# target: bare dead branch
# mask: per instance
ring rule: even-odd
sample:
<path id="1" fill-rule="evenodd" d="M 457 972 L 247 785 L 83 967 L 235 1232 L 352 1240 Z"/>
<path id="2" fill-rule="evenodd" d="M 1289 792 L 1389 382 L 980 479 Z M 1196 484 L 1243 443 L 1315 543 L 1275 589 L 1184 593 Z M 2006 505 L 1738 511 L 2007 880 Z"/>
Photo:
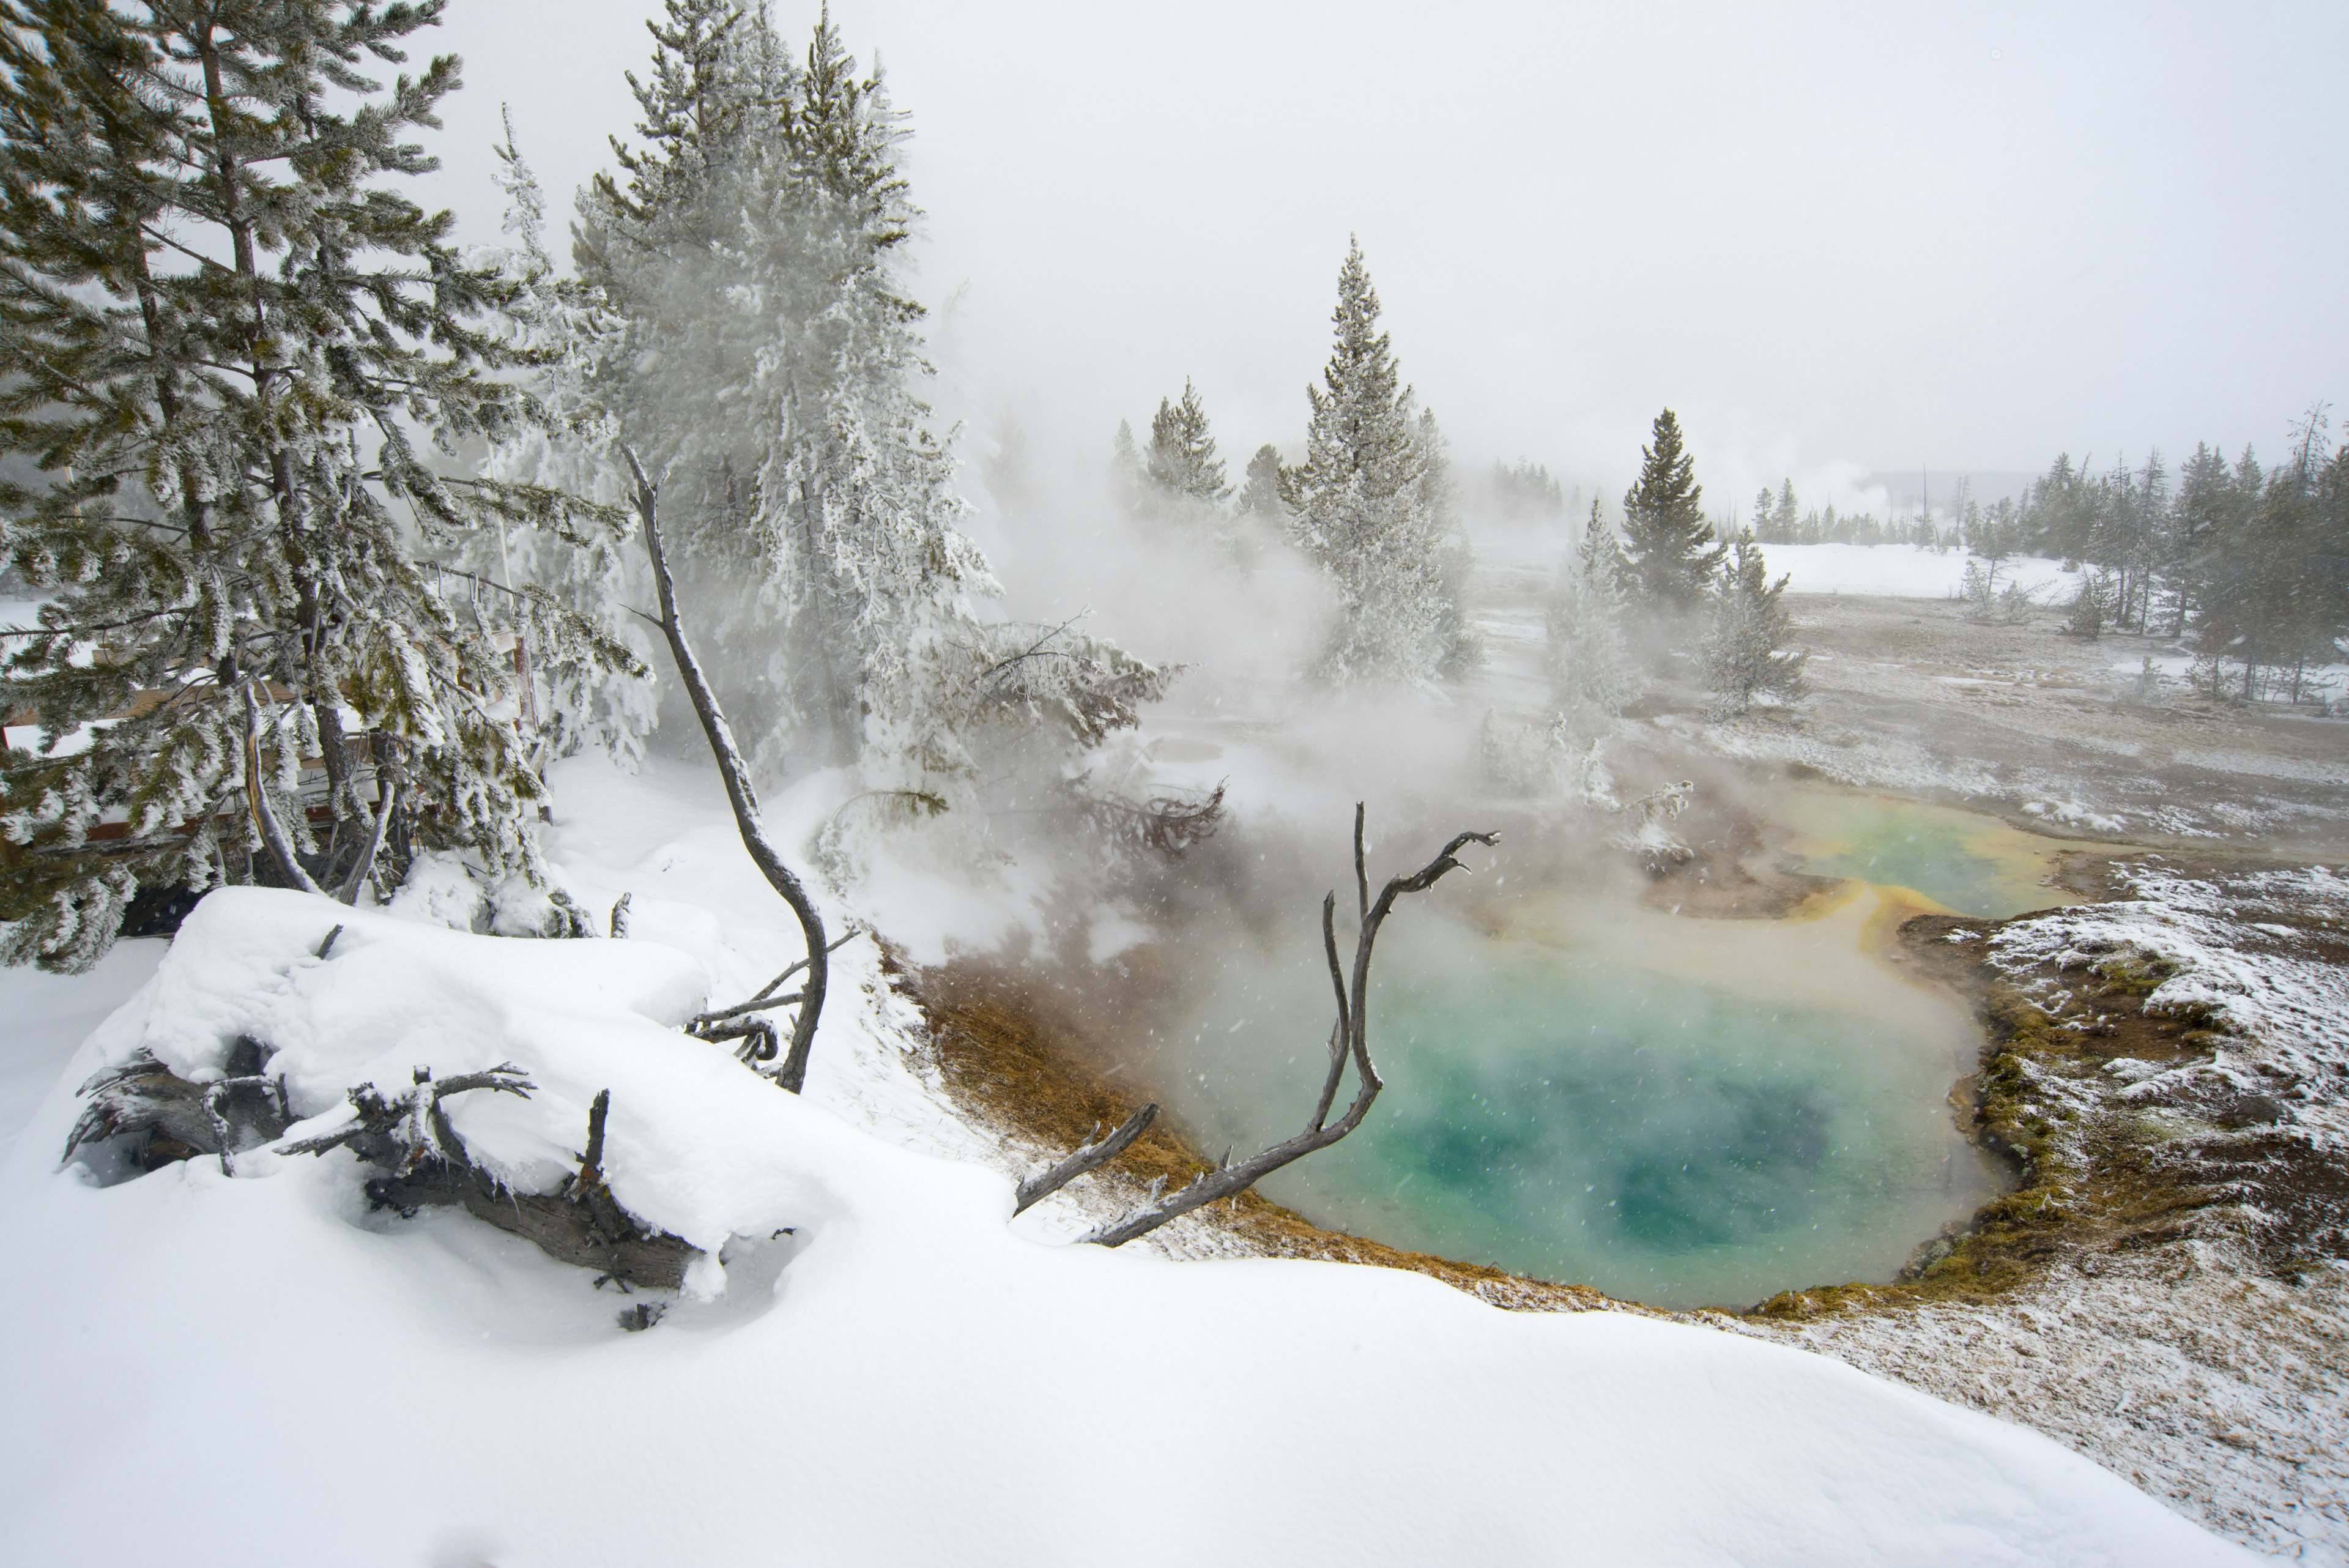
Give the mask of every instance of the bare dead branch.
<path id="1" fill-rule="evenodd" d="M 589 1111 L 586 1146 L 577 1168 L 553 1193 L 516 1193 L 474 1160 L 440 1106 L 449 1097 L 481 1089 L 526 1096 L 535 1086 L 511 1063 L 435 1082 L 428 1071 L 419 1068 L 412 1089 L 389 1096 L 369 1085 L 349 1091 L 357 1116 L 354 1122 L 329 1134 L 277 1147 L 281 1155 L 322 1154 L 344 1146 L 384 1172 L 366 1184 L 371 1203 L 410 1216 L 425 1206 L 460 1206 L 480 1220 L 529 1241 L 559 1261 L 598 1271 L 599 1281 L 673 1290 L 699 1251 L 681 1238 L 650 1228 L 623 1209 L 609 1188 L 604 1167 L 611 1091 L 599 1091 Z"/>
<path id="2" fill-rule="evenodd" d="M 1018 1189 L 1015 1216 L 1062 1187 L 1123 1154 L 1155 1119 L 1159 1107 L 1154 1102 L 1143 1106 L 1109 1136 L 1081 1147 L 1047 1170 L 1022 1183 Z"/>
<path id="3" fill-rule="evenodd" d="M 655 579 L 662 629 L 719 768 L 744 845 L 763 875 L 795 914 L 805 940 L 808 974 L 787 1053 L 772 1075 L 779 1085 L 795 1094 L 802 1089 L 828 981 L 829 948 L 821 917 L 807 891 L 765 836 L 748 767 L 723 712 L 690 647 L 680 622 L 674 587 L 659 534 L 657 486 L 646 474 L 632 449 L 621 448 L 635 484 L 634 499 Z"/>
<path id="4" fill-rule="evenodd" d="M 722 1021 L 750 1012 L 781 1008 L 802 1001 L 803 992 L 794 992 L 788 996 L 776 997 L 773 993 L 794 975 L 808 967 L 808 960 L 804 958 L 793 961 L 746 1002 L 706 1012 L 697 1016 L 688 1026 L 689 1032 L 697 1032 L 700 1026 Z M 862 933 L 861 929 L 852 928 L 832 942 L 825 951 L 835 951 Z"/>
<path id="5" fill-rule="evenodd" d="M 1374 901 L 1369 892 L 1364 840 L 1364 811 L 1358 803 L 1354 826 L 1354 853 L 1361 917 L 1350 975 L 1340 966 L 1334 931 L 1334 892 L 1324 902 L 1324 950 L 1336 992 L 1337 1018 L 1330 1041 L 1330 1064 L 1313 1117 L 1299 1133 L 1249 1158 L 1202 1174 L 1171 1197 L 1154 1196 L 1142 1209 L 1083 1239 L 1111 1248 L 1146 1233 L 1191 1210 L 1239 1193 L 1270 1172 L 1343 1138 L 1361 1125 L 1383 1086 L 1367 1046 L 1367 989 L 1376 938 L 1399 897 L 1426 890 L 1453 870 L 1464 868 L 1455 853 L 1468 843 L 1496 844 L 1496 833 L 1467 832 L 1455 836 L 1435 857 L 1413 875 L 1389 879 Z M 1358 1084 L 1353 1100 L 1335 1123 L 1327 1121 L 1350 1061 Z"/>

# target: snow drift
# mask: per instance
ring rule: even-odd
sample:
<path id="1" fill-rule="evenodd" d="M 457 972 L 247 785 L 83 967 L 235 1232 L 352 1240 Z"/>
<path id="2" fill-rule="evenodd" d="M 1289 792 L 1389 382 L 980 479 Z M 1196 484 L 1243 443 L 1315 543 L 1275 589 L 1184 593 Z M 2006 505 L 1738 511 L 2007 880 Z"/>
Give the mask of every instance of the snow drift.
<path id="1" fill-rule="evenodd" d="M 2246 1557 L 2054 1443 L 1803 1353 L 1630 1314 L 1511 1315 L 1417 1275 L 1300 1262 L 1172 1262 L 1139 1252 L 1039 1244 L 1007 1230 L 1012 1184 L 998 1174 L 891 1147 L 673 1027 L 704 999 L 703 960 L 652 940 L 522 940 L 442 930 L 292 893 L 230 888 L 202 902 L 150 981 L 92 1034 L 0 1170 L 0 1223 L 20 1272 L 0 1316 L 12 1417 L 0 1442 L 0 1557 L 33 1564 L 149 1550 L 182 1563 L 902 1563 L 1606 1562 L 1609 1563 L 2196 1563 Z M 190 1077 L 216 1074 L 239 1034 L 264 1043 L 303 1136 L 335 1126 L 348 1086 L 518 1063 L 539 1092 L 450 1102 L 468 1148 L 524 1191 L 574 1166 L 593 1096 L 612 1091 L 605 1179 L 630 1211 L 705 1249 L 678 1304 L 651 1333 L 621 1333 L 613 1293 L 460 1212 L 368 1213 L 356 1160 L 251 1151 L 102 1185 L 90 1166 L 56 1168 L 85 1079 L 143 1049 Z"/>

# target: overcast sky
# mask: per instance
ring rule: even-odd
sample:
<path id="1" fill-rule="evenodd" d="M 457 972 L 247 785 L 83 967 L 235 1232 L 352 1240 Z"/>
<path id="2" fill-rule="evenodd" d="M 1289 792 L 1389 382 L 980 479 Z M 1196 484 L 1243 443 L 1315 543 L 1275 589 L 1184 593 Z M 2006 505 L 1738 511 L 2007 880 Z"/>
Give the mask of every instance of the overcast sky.
<path id="1" fill-rule="evenodd" d="M 878 49 L 914 130 L 910 168 L 926 220 L 916 286 L 931 305 L 943 407 L 984 431 L 1009 410 L 1036 436 L 1106 447 L 1121 416 L 1143 426 L 1159 396 L 1197 379 L 1227 455 L 1300 438 L 1349 232 L 1361 235 L 1404 370 L 1468 460 L 1520 455 L 1619 488 L 1658 407 L 1680 410 L 1714 504 L 1744 495 L 1760 478 L 1897 467 L 2035 469 L 2061 448 L 2099 458 L 2208 439 L 2280 451 L 2285 424 L 2313 400 L 2342 395 L 2349 320 L 2338 299 L 2349 227 L 2336 85 L 2349 56 L 2349 5 L 1996 5 L 1049 4 L 843 0 L 833 9 L 861 60 Z M 468 88 L 450 103 L 436 199 L 457 206 L 471 234 L 495 235 L 488 149 L 502 99 L 558 205 L 636 118 L 621 74 L 647 57 L 642 0 L 457 0 L 429 47 L 462 54 Z M 778 22 L 803 36 L 814 6 L 779 3 Z"/>

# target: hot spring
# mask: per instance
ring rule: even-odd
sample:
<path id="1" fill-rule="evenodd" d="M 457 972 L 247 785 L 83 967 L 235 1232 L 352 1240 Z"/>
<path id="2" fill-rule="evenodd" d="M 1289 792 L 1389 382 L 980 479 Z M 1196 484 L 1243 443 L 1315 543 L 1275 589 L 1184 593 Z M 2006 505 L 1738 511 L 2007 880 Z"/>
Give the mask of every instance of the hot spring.
<path id="1" fill-rule="evenodd" d="M 1783 920 L 1696 919 L 1653 911 L 1623 893 L 1526 891 L 1491 874 L 1402 904 L 1383 930 L 1371 985 L 1371 1044 L 1387 1086 L 1368 1121 L 1350 1138 L 1267 1179 L 1266 1193 L 1323 1224 L 1403 1246 L 1661 1305 L 1748 1304 L 1787 1288 L 1890 1279 L 1918 1247 L 1995 1191 L 1995 1168 L 1961 1135 L 1949 1096 L 1976 1064 L 1980 1033 L 1957 1002 L 1907 977 L 1889 954 L 1891 928 L 1930 900 L 1985 917 L 2064 901 L 2043 884 L 2050 845 L 1965 814 L 1854 797 L 1811 807 L 1810 866 L 1862 875 Z M 1269 931 L 1231 928 L 1187 953 L 1184 971 L 1204 978 L 1137 1040 L 1137 1066 L 1207 1154 L 1251 1150 L 1298 1130 L 1317 1095 L 1331 1016 L 1315 909 L 1303 907 Z"/>

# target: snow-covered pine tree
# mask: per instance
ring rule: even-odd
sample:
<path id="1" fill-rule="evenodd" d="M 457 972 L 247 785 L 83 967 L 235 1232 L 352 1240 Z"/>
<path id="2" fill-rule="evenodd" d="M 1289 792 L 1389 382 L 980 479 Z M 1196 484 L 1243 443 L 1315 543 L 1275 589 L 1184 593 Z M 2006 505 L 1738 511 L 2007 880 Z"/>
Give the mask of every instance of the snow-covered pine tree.
<path id="1" fill-rule="evenodd" d="M 1464 651 L 1458 638 L 1463 624 L 1454 587 L 1446 581 L 1444 524 L 1433 502 L 1428 472 L 1431 448 L 1414 419 L 1413 392 L 1402 385 L 1388 336 L 1377 329 L 1381 306 L 1357 242 L 1340 269 L 1333 350 L 1319 387 L 1308 388 L 1311 411 L 1306 460 L 1290 476 L 1291 535 L 1305 555 L 1333 579 L 1341 613 L 1318 668 L 1329 679 L 1429 681 L 1456 668 Z"/>
<path id="2" fill-rule="evenodd" d="M 665 654 L 636 610 L 656 599 L 645 553 L 626 527 L 566 528 L 517 524 L 478 535 L 459 558 L 478 581 L 494 583 L 510 599 L 516 618 L 516 669 L 523 686 L 523 717 L 541 759 L 551 760 L 596 748 L 633 769 L 657 719 L 657 683 L 651 671 Z M 626 503 L 612 447 L 616 429 L 592 396 L 593 352 L 604 336 L 592 291 L 559 275 L 544 244 L 544 194 L 516 145 L 510 115 L 504 141 L 494 148 L 509 204 L 504 225 L 512 244 L 490 255 L 520 286 L 506 313 L 539 370 L 539 396 L 550 418 L 518 428 L 492 445 L 487 471 L 502 478 L 550 484 L 616 509 Z M 558 636 L 554 622 L 579 618 L 635 656 L 626 666 L 581 658 L 576 642 Z"/>
<path id="3" fill-rule="evenodd" d="M 1702 513 L 1702 489 L 1693 479 L 1693 457 L 1686 452 L 1675 412 L 1667 408 L 1653 421 L 1651 443 L 1643 448 L 1640 475 L 1623 499 L 1630 596 L 1649 609 L 1675 617 L 1692 614 L 1704 603 L 1727 551 Z"/>
<path id="4" fill-rule="evenodd" d="M 1748 528 L 1736 538 L 1713 598 L 1712 619 L 1702 653 L 1706 681 L 1724 714 L 1743 714 L 1759 694 L 1790 703 L 1806 690 L 1802 669 L 1807 656 L 1792 648 L 1792 621 L 1781 600 L 1789 579 L 1782 575 L 1775 584 L 1768 581 L 1764 553 Z"/>
<path id="5" fill-rule="evenodd" d="M 1432 410 L 1421 410 L 1414 434 L 1420 452 L 1422 508 L 1437 540 L 1437 563 L 1441 589 L 1436 630 L 1440 649 L 1438 673 L 1446 680 L 1458 680 L 1483 663 L 1483 642 L 1467 618 L 1465 607 L 1474 566 L 1473 549 L 1460 520 L 1449 455 L 1449 445 Z"/>
<path id="6" fill-rule="evenodd" d="M 1144 459 L 1144 474 L 1160 499 L 1196 515 L 1206 515 L 1223 505 L 1231 494 L 1204 405 L 1194 384 L 1187 378 L 1180 400 L 1163 398 L 1152 422 L 1150 442 Z"/>
<path id="7" fill-rule="evenodd" d="M 1125 515 L 1136 514 L 1142 507 L 1147 479 L 1143 457 L 1129 421 L 1121 420 L 1113 441 L 1106 474 L 1112 502 Z"/>
<path id="8" fill-rule="evenodd" d="M 363 72 L 367 57 L 397 65 L 406 36 L 438 20 L 440 4 L 383 7 L 353 0 L 220 0 L 199 6 L 10 0 L 0 36 L 0 445 L 31 463 L 0 494 L 7 559 L 48 601 L 9 650 L 5 703 L 37 717 L 44 750 L 5 761 L 8 937 L 0 958 L 78 970 L 103 954 L 138 888 L 200 888 L 255 867 L 293 884 L 363 878 L 374 839 L 366 774 L 397 779 L 403 792 L 395 843 L 469 848 L 494 872 L 535 874 L 534 804 L 541 792 L 514 720 L 498 598 L 462 615 L 430 559 L 498 520 L 545 524 L 574 509 L 553 490 L 449 477 L 438 457 L 528 423 L 536 410 L 502 370 L 522 357 L 490 324 L 512 290 L 495 269 L 467 265 L 448 245 L 449 216 L 425 214 L 388 182 L 433 167 L 405 135 L 459 82 L 448 56 L 386 88 Z M 304 757 L 322 758 L 330 833 L 315 836 L 296 792 Z M 627 656 L 567 619 L 559 633 L 619 662 Z"/>
<path id="9" fill-rule="evenodd" d="M 999 731 L 1050 727 L 1064 744 L 1090 745 L 1164 688 L 1166 674 L 1093 638 L 988 620 L 978 607 L 1000 590 L 962 525 L 967 508 L 951 488 L 951 453 L 931 432 L 916 386 L 929 371 L 897 257 L 917 215 L 899 161 L 904 128 L 877 74 L 861 78 L 827 16 L 795 64 L 762 10 L 707 0 L 669 0 L 647 78 L 629 78 L 643 112 L 639 148 L 621 151 L 624 182 L 601 176 L 584 196 L 574 251 L 604 327 L 587 389 L 660 484 L 688 616 L 703 646 L 725 651 L 709 674 L 759 765 L 851 763 L 874 796 L 944 804 L 970 789 L 980 770 L 972 750 Z"/>
<path id="10" fill-rule="evenodd" d="M 1277 524 L 1286 516 L 1282 493 L 1283 466 L 1278 449 L 1268 442 L 1259 447 L 1246 467 L 1244 483 L 1237 504 L 1241 514 Z"/>
<path id="11" fill-rule="evenodd" d="M 1626 646 L 1622 631 L 1624 568 L 1619 544 L 1595 501 L 1573 559 L 1564 567 L 1546 609 L 1546 666 L 1566 730 L 1579 740 L 1592 738 L 1646 691 L 1646 681 Z"/>

